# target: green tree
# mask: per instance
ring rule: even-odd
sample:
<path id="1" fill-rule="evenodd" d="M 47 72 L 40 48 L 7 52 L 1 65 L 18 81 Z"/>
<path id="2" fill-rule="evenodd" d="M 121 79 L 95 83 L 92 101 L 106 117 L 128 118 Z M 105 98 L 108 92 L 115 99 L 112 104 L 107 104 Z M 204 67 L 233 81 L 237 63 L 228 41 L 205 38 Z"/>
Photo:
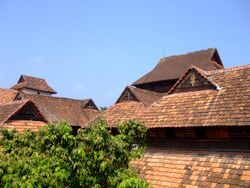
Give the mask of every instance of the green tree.
<path id="1" fill-rule="evenodd" d="M 2 147 L 2 152 L 0 155 L 0 187 L 25 187 L 29 188 L 36 187 L 118 187 L 123 188 L 127 187 L 136 188 L 143 188 L 149 186 L 146 182 L 140 179 L 136 172 L 129 168 L 129 162 L 134 159 L 141 157 L 145 148 L 146 132 L 146 128 L 140 123 L 131 121 L 119 124 L 118 129 L 119 134 L 115 136 L 109 134 L 104 121 L 101 120 L 84 130 L 79 130 L 77 135 L 72 134 L 72 128 L 65 122 L 45 126 L 35 133 L 28 130 L 22 134 L 15 131 L 1 130 L 0 147 Z"/>

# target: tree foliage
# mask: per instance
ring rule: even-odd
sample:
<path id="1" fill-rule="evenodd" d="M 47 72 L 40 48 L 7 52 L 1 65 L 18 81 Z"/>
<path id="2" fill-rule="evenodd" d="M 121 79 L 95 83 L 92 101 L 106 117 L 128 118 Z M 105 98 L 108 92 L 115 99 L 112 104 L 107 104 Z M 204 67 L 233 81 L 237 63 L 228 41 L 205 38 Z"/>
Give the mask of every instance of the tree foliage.
<path id="1" fill-rule="evenodd" d="M 44 126 L 36 133 L 28 131 L 22 134 L 15 131 L 1 130 L 0 144 L 2 148 L 2 152 L 0 155 L 0 187 L 25 187 L 29 188 L 36 187 L 116 187 L 124 188 L 126 187 L 137 188 L 142 188 L 147 187 L 147 183 L 139 178 L 137 174 L 129 167 L 129 162 L 133 159 L 140 157 L 144 151 L 146 136 L 146 128 L 140 123 L 131 121 L 122 123 L 118 126 L 118 133 L 115 137 L 109 133 L 105 122 L 101 120 L 84 130 L 79 130 L 76 136 L 72 132 L 72 128 L 65 122 Z"/>

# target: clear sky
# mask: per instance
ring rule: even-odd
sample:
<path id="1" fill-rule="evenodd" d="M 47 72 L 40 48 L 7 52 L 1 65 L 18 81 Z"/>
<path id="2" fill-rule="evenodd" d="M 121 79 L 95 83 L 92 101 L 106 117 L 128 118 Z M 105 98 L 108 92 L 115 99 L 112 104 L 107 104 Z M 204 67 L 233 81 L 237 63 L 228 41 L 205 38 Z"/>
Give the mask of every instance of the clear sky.
<path id="1" fill-rule="evenodd" d="M 223 62 L 226 67 L 250 64 L 250 0 L 173 0 L 160 0 L 77 0 L 0 0 L 0 87 L 7 88 L 15 84 L 21 74 L 46 78 L 49 84 L 58 92 L 58 96 L 78 98 L 78 99 L 93 98 L 98 106 L 109 106 L 113 104 L 125 87 L 153 68 L 162 56 L 175 55 L 216 46 Z"/>

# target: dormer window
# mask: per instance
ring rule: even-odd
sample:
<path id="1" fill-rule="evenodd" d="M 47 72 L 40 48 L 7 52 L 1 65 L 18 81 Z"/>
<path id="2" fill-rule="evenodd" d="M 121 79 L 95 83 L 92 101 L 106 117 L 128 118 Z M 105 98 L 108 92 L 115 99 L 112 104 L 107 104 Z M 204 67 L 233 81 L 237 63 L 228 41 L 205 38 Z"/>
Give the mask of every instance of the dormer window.
<path id="1" fill-rule="evenodd" d="M 84 109 L 87 108 L 93 109 L 97 109 L 97 108 L 93 101 L 91 99 L 87 104 L 83 104 L 82 108 Z"/>
<path id="2" fill-rule="evenodd" d="M 87 107 L 92 108 L 94 107 L 92 103 L 88 103 Z"/>
<path id="3" fill-rule="evenodd" d="M 136 90 L 132 87 L 131 86 L 127 86 L 124 90 L 119 98 L 116 102 L 116 103 L 130 101 L 139 101 L 135 93 L 136 92 L 132 90 Z"/>
<path id="4" fill-rule="evenodd" d="M 20 94 L 18 93 L 15 98 L 14 100 L 22 100 L 22 98 Z"/>

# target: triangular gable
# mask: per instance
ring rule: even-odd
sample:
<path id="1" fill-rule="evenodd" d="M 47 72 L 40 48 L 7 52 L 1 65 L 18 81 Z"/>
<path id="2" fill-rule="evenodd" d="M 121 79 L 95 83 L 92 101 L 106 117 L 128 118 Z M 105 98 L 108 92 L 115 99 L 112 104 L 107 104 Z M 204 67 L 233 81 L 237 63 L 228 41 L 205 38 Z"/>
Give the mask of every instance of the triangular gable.
<path id="1" fill-rule="evenodd" d="M 25 78 L 24 75 L 21 75 L 17 83 L 17 84 L 20 83 L 25 82 Z"/>
<path id="2" fill-rule="evenodd" d="M 42 116 L 40 112 L 34 104 L 35 103 L 29 102 L 26 103 L 26 104 L 21 107 L 18 111 L 11 116 L 8 120 L 26 120 L 41 121 L 45 121 L 47 122 L 43 116 Z"/>
<path id="3" fill-rule="evenodd" d="M 117 103 L 125 101 L 140 101 L 138 98 L 133 92 L 130 88 L 131 87 L 127 86 L 122 93 L 116 102 Z"/>
<path id="4" fill-rule="evenodd" d="M 168 93 L 168 94 L 184 92 L 195 91 L 205 90 L 209 89 L 213 89 L 220 90 L 220 87 L 210 78 L 206 76 L 204 71 L 194 66 L 191 66 L 188 70 L 176 83 L 170 90 Z"/>
<path id="5" fill-rule="evenodd" d="M 217 68 L 224 68 L 224 66 L 222 62 L 218 52 L 217 49 L 214 49 L 213 56 L 212 54 L 211 60 L 215 62 L 216 64 L 220 66 L 220 67 Z"/>
<path id="6" fill-rule="evenodd" d="M 48 120 L 44 117 L 36 106 L 32 101 L 21 101 L 19 102 L 15 102 L 3 104 L 1 107 L 2 112 L 4 112 L 4 114 L 2 114 L 2 118 L 3 118 L 0 123 L 1 124 L 5 123 L 10 120 L 26 120 L 41 121 L 48 122 Z"/>
<path id="7" fill-rule="evenodd" d="M 93 101 L 94 100 L 90 99 L 89 100 L 83 107 L 83 108 L 87 108 L 99 110 L 98 109 L 96 105 Z"/>

